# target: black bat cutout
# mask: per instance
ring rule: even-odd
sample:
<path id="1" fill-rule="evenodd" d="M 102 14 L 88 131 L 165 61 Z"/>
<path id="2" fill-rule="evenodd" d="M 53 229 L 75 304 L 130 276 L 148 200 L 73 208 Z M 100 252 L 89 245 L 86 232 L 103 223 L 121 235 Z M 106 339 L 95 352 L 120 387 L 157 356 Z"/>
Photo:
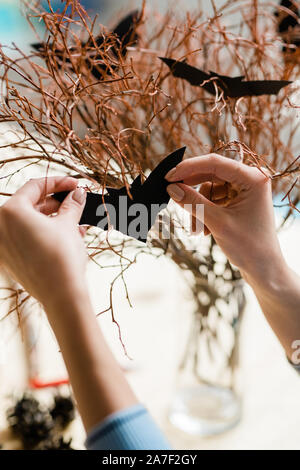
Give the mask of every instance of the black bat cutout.
<path id="1" fill-rule="evenodd" d="M 79 225 L 92 225 L 107 230 L 110 224 L 115 229 L 142 242 L 146 242 L 148 232 L 154 224 L 158 213 L 166 207 L 170 199 L 170 197 L 166 189 L 170 183 L 165 179 L 166 174 L 173 168 L 177 166 L 182 160 L 186 147 L 182 147 L 169 155 L 159 163 L 157 167 L 153 170 L 142 185 L 140 174 L 129 187 L 130 194 L 125 186 L 119 189 L 111 188 L 107 188 L 107 195 L 88 192 L 86 202 Z M 61 203 L 68 194 L 68 192 L 54 193 L 53 197 Z"/>
<path id="2" fill-rule="evenodd" d="M 300 12 L 299 5 L 297 6 L 295 1 L 293 2 L 290 0 L 281 0 L 280 5 L 290 10 L 295 14 L 293 15 L 281 10 L 280 11 L 276 10 L 274 14 L 278 19 L 278 24 L 277 31 L 284 37 L 285 41 L 298 47 L 300 46 L 300 37 L 299 39 L 300 31 L 300 27 L 299 23 L 297 19 L 294 15 L 300 18 Z M 283 51 L 287 51 L 287 48 L 283 46 Z M 299 34 L 293 34 L 297 32 L 297 29 Z M 294 50 L 288 49 L 292 52 Z"/>
<path id="3" fill-rule="evenodd" d="M 116 38 L 116 46 L 111 47 L 112 56 L 117 60 L 119 52 L 125 59 L 127 52 L 127 47 L 136 44 L 138 40 L 138 34 L 136 33 L 136 29 L 141 19 L 141 15 L 139 10 L 135 10 L 122 19 L 112 31 Z M 86 64 L 89 68 L 92 74 L 96 79 L 101 80 L 106 74 L 111 75 L 111 71 L 116 69 L 118 67 L 112 64 L 108 65 L 103 63 L 103 57 L 95 52 L 94 55 L 92 55 L 85 60 Z M 65 61 L 67 64 L 71 62 L 69 58 L 64 56 L 64 51 L 56 49 L 53 52 L 59 63 Z M 45 51 L 45 43 L 35 43 L 30 45 L 44 56 Z M 101 48 L 105 41 L 105 35 L 101 34 L 95 40 L 97 47 Z M 88 51 L 88 48 L 94 48 L 94 41 L 90 38 L 86 43 L 82 43 L 82 47 Z M 76 53 L 77 49 L 76 47 L 70 47 L 69 50 L 72 53 Z M 50 50 L 54 48 L 49 45 Z"/>
<path id="4" fill-rule="evenodd" d="M 212 81 L 203 84 L 203 82 L 216 78 L 215 83 L 224 93 L 224 97 L 238 98 L 248 96 L 256 96 L 277 94 L 282 88 L 292 83 L 291 81 L 281 80 L 266 80 L 244 81 L 245 76 L 231 77 L 218 74 L 214 72 L 207 73 L 186 63 L 185 61 L 177 61 L 171 58 L 159 57 L 170 69 L 173 76 L 187 80 L 192 86 L 201 86 L 209 93 L 216 96 L 216 90 Z"/>

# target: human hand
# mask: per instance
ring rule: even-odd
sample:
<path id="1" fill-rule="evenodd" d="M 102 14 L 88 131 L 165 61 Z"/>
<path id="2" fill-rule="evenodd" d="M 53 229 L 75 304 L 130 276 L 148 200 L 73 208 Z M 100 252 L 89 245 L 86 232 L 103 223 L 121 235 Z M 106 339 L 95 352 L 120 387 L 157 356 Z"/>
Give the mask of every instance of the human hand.
<path id="1" fill-rule="evenodd" d="M 106 343 L 100 329 L 89 297 L 84 274 L 87 259 L 81 234 L 84 229 L 77 227 L 84 207 L 86 198 L 84 189 L 76 189 L 78 181 L 72 178 L 50 178 L 31 180 L 15 193 L 7 203 L 0 208 L 0 261 L 26 290 L 44 305 L 50 324 L 56 337 L 66 365 L 80 414 L 88 431 L 101 422 L 106 416 L 136 404 L 137 400 Z M 70 193 L 61 204 L 50 196 L 53 192 L 69 191 Z"/>
<path id="2" fill-rule="evenodd" d="M 170 182 L 182 181 L 185 183 L 170 184 L 167 189 L 171 197 L 183 207 L 188 204 L 187 209 L 195 216 L 202 211 L 196 211 L 197 204 L 204 204 L 204 220 L 200 221 L 205 224 L 205 233 L 210 232 L 229 260 L 240 269 L 245 276 L 264 277 L 270 268 L 284 263 L 276 233 L 272 200 L 271 179 L 260 170 L 216 154 L 210 154 L 185 160 L 167 174 L 166 179 Z M 200 192 L 190 186 L 201 184 Z"/>
<path id="3" fill-rule="evenodd" d="M 77 188 L 77 180 L 70 177 L 50 177 L 30 180 L 13 195 L 0 209 L 0 260 L 2 264 L 17 281 L 33 296 L 46 306 L 51 304 L 68 293 L 73 296 L 85 289 L 85 280 L 84 276 L 87 256 L 82 238 L 83 228 L 79 229 L 78 224 L 84 207 L 86 196 L 84 189 Z M 71 191 L 62 204 L 52 198 L 51 193 L 61 191 Z M 57 213 L 53 218 L 48 216 Z"/>

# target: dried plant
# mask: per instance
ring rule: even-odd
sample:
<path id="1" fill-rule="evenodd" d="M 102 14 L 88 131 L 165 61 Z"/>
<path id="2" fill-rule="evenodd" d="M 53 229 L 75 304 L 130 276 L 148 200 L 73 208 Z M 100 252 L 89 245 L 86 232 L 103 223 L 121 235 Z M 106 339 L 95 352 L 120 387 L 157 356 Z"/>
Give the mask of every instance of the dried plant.
<path id="1" fill-rule="evenodd" d="M 122 44 L 117 37 L 99 23 L 98 18 L 90 18 L 77 0 L 63 1 L 61 14 L 53 11 L 49 0 L 49 11 L 44 11 L 37 2 L 23 2 L 31 25 L 43 47 L 29 55 L 16 46 L 1 49 L 2 88 L 1 93 L 0 122 L 10 124 L 15 131 L 15 157 L 0 161 L 8 185 L 13 185 L 14 175 L 29 165 L 40 166 L 45 169 L 57 168 L 82 180 L 92 189 L 104 191 L 106 186 L 120 187 L 129 183 L 139 174 L 145 175 L 168 153 L 186 144 L 188 156 L 216 152 L 271 172 L 274 195 L 282 195 L 282 205 L 288 205 L 287 217 L 291 216 L 299 200 L 299 160 L 297 82 L 273 96 L 226 98 L 216 84 L 216 96 L 211 96 L 202 87 L 194 87 L 183 80 L 173 77 L 159 56 L 183 60 L 204 70 L 232 76 L 245 75 L 247 80 L 267 79 L 296 81 L 300 63 L 287 57 L 282 38 L 277 31 L 277 20 L 273 10 L 283 10 L 274 2 L 251 0 L 229 0 L 219 9 L 212 0 L 213 15 L 208 18 L 204 7 L 183 17 L 172 13 L 160 14 L 152 11 L 150 16 L 144 5 L 134 28 L 140 39 L 128 46 L 125 54 Z M 167 255 L 187 274 L 196 304 L 197 342 L 202 336 L 212 352 L 216 344 L 223 349 L 216 322 L 225 320 L 233 329 L 232 347 L 225 353 L 224 368 L 231 367 L 235 359 L 234 346 L 238 332 L 240 313 L 244 302 L 239 274 L 226 259 L 220 264 L 215 255 L 217 248 L 212 239 L 205 252 L 199 252 L 196 239 L 171 237 L 168 241 L 151 237 L 147 246 L 141 246 L 130 239 L 110 238 L 91 229 L 86 238 L 90 258 L 99 263 L 106 252 L 119 255 L 120 267 L 118 278 L 123 279 L 124 272 L 135 262 L 140 253 L 149 252 L 156 256 Z M 40 38 L 34 27 L 36 19 L 41 19 L 45 28 L 45 38 Z M 224 304 L 227 308 L 238 295 L 238 310 L 224 315 Z M 113 283 L 111 287 L 111 303 L 108 309 L 116 323 L 112 301 Z M 170 209 L 169 214 L 176 226 L 174 211 Z M 208 319 L 214 315 L 216 319 L 214 327 Z"/>

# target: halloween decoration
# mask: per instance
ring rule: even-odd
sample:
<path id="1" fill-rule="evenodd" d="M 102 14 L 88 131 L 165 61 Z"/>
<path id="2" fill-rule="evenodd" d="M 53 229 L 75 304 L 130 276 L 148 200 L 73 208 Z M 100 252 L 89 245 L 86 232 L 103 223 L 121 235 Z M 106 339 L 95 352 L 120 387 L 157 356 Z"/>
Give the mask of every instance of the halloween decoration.
<path id="1" fill-rule="evenodd" d="M 278 25 L 277 29 L 282 38 L 289 46 L 289 47 L 284 46 L 283 51 L 294 52 L 296 48 L 300 46 L 300 26 L 299 22 L 300 16 L 300 9 L 299 0 L 283 0 L 279 3 L 282 9 L 277 9 L 274 14 L 278 19 Z"/>
<path id="2" fill-rule="evenodd" d="M 80 51 L 88 56 L 85 60 L 88 70 L 96 79 L 101 80 L 106 75 L 111 74 L 111 70 L 117 69 L 119 67 L 113 64 L 118 60 L 119 53 L 125 59 L 128 46 L 136 44 L 138 40 L 136 29 L 139 22 L 140 15 L 138 9 L 128 15 L 123 19 L 119 23 L 113 30 L 111 34 L 106 37 L 104 33 L 95 38 L 91 38 L 86 42 L 81 44 L 81 51 L 74 46 L 69 49 L 71 56 L 66 56 L 63 49 L 53 49 L 53 44 L 49 44 L 41 42 L 30 45 L 43 56 L 46 57 L 47 55 L 46 49 L 55 56 L 58 63 L 66 62 L 72 65 L 72 61 L 71 57 L 75 54 L 80 55 Z M 103 59 L 103 50 L 111 48 L 112 60 L 110 64 L 104 64 Z M 96 45 L 96 52 L 90 52 Z"/>
<path id="3" fill-rule="evenodd" d="M 107 188 L 108 195 L 103 195 L 92 193 L 87 193 L 87 201 L 80 222 L 81 225 L 90 225 L 98 227 L 104 230 L 108 230 L 109 223 L 113 225 L 115 229 L 126 235 L 132 236 L 141 242 L 146 242 L 148 232 L 154 224 L 157 214 L 163 209 L 165 209 L 170 199 L 169 195 L 166 190 L 168 183 L 165 179 L 165 175 L 181 161 L 185 151 L 185 147 L 177 150 L 165 158 L 152 172 L 143 184 L 139 175 L 128 188 L 124 187 L 119 189 Z M 135 224 L 132 230 L 130 228 L 136 217 L 136 213 L 132 214 L 131 209 L 138 206 L 139 211 L 144 213 L 145 218 L 142 219 L 139 230 L 137 230 Z M 54 194 L 54 198 L 62 202 L 68 193 L 63 192 Z"/>
<path id="4" fill-rule="evenodd" d="M 0 181 L 2 193 L 7 198 L 35 171 L 44 176 L 63 173 L 74 177 L 93 194 L 89 198 L 115 197 L 121 191 L 129 202 L 134 195 L 134 184 L 141 192 L 144 184 L 142 175 L 149 176 L 166 154 L 186 146 L 185 158 L 210 153 L 217 153 L 269 172 L 274 196 L 278 197 L 283 223 L 299 210 L 300 184 L 298 178 L 300 171 L 298 156 L 300 152 L 297 81 L 299 74 L 299 61 L 288 64 L 282 49 L 283 39 L 277 30 L 274 17 L 274 2 L 267 3 L 254 0 L 231 0 L 218 7 L 215 2 L 204 2 L 194 13 L 189 10 L 185 17 L 174 10 L 160 15 L 141 7 L 138 24 L 139 44 L 126 45 L 127 53 L 121 54 L 115 34 L 106 32 L 104 41 L 99 48 L 96 42 L 102 27 L 84 11 L 78 0 L 64 2 L 68 15 L 43 11 L 37 2 L 24 2 L 28 12 L 44 24 L 45 36 L 36 41 L 45 44 L 42 56 L 40 52 L 28 55 L 17 47 L 0 48 L 1 82 L 0 122 L 5 128 L 1 153 Z M 170 203 L 165 211 L 167 222 L 171 229 L 169 239 L 147 235 L 147 244 L 137 243 L 136 239 L 145 240 L 147 234 L 134 238 L 90 228 L 84 236 L 89 258 L 99 264 L 108 254 L 116 260 L 119 268 L 109 288 L 108 303 L 99 314 L 110 315 L 124 347 L 113 292 L 122 283 L 130 303 L 125 274 L 143 255 L 165 256 L 180 269 L 181 277 L 186 279 L 191 299 L 191 332 L 180 370 L 185 371 L 188 363 L 197 385 L 210 384 L 212 389 L 226 389 L 235 405 L 236 412 L 227 426 L 235 424 L 239 416 L 239 403 L 235 388 L 238 363 L 238 341 L 244 303 L 243 286 L 240 274 L 220 251 L 211 237 L 203 239 L 192 237 L 186 226 L 179 237 L 178 232 L 182 227 L 179 209 Z M 18 312 L 22 306 L 20 292 L 14 289 L 7 291 L 3 288 L 4 295 L 9 295 L 11 303 L 9 310 Z M 174 77 L 173 66 L 193 70 L 192 79 L 195 89 L 187 80 Z M 98 69 L 102 79 L 95 82 L 94 62 L 87 65 L 86 60 L 100 55 L 101 59 Z M 181 60 L 166 63 L 171 56 Z M 62 60 L 58 60 L 56 51 L 61 51 Z M 186 409 L 195 414 L 186 400 Z M 203 76 L 203 71 L 215 71 Z"/>
<path id="5" fill-rule="evenodd" d="M 222 90 L 225 98 L 229 97 L 234 98 L 238 98 L 248 96 L 256 96 L 277 94 L 282 88 L 292 83 L 291 81 L 281 80 L 266 80 L 244 81 L 245 77 L 244 76 L 234 77 L 230 77 L 218 74 L 214 72 L 206 73 L 196 68 L 189 65 L 185 62 L 177 61 L 173 59 L 160 57 L 161 59 L 170 69 L 174 77 L 185 79 L 192 85 L 197 86 L 201 86 L 209 93 L 216 96 L 217 92 L 216 86 Z"/>
<path id="6" fill-rule="evenodd" d="M 7 417 L 9 425 L 13 433 L 16 437 L 20 438 L 25 449 L 31 449 L 38 445 L 43 440 L 48 439 L 53 428 L 53 423 L 51 418 L 46 410 L 41 408 L 38 401 L 32 397 L 24 395 L 16 404 L 15 406 L 8 411 Z"/>
<path id="7" fill-rule="evenodd" d="M 54 404 L 49 410 L 44 406 L 42 406 L 34 396 L 25 393 L 22 398 L 16 402 L 14 406 L 7 411 L 7 418 L 10 429 L 15 436 L 20 439 L 24 449 L 29 449 L 48 450 L 46 449 L 60 450 L 71 449 L 70 445 L 71 440 L 65 442 L 60 432 L 68 426 L 75 418 L 75 411 L 73 402 L 71 397 L 65 397 L 57 394 L 54 398 Z"/>
<path id="8" fill-rule="evenodd" d="M 75 419 L 75 409 L 73 401 L 70 397 L 65 397 L 57 394 L 54 398 L 54 403 L 53 407 L 49 411 L 52 417 L 53 421 L 63 429 L 71 422 Z"/>

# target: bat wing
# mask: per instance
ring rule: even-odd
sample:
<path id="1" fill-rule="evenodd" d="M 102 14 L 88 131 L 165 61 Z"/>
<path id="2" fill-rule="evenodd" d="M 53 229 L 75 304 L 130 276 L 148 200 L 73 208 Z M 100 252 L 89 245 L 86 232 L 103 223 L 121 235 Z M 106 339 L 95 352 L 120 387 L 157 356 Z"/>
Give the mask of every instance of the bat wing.
<path id="1" fill-rule="evenodd" d="M 130 188 L 133 193 L 138 190 L 140 189 L 141 185 L 141 175 L 138 175 L 132 183 Z"/>
<path id="2" fill-rule="evenodd" d="M 54 49 L 53 51 L 53 44 L 49 44 L 49 51 L 52 51 L 56 58 L 60 60 L 66 60 L 66 62 L 70 62 L 70 60 L 66 55 L 64 51 L 65 50 Z M 46 49 L 46 44 L 42 42 L 40 43 L 33 43 L 32 42 L 31 47 L 42 54 L 46 52 L 45 47 Z M 77 47 L 69 47 L 69 52 L 74 53 L 79 50 L 75 48 Z"/>
<path id="3" fill-rule="evenodd" d="M 136 43 L 138 39 L 138 36 L 136 32 L 136 28 L 141 18 L 141 13 L 137 10 L 135 10 L 120 21 L 113 31 L 120 44 L 120 51 L 123 57 L 125 57 L 127 52 L 126 47 Z M 86 58 L 86 63 L 90 70 L 90 73 L 98 80 L 102 80 L 104 76 L 111 73 L 111 69 L 115 70 L 117 68 L 114 64 L 109 67 L 105 64 L 99 63 L 95 66 L 92 59 Z M 37 51 L 41 53 L 45 51 L 45 43 L 34 43 L 30 45 Z M 105 38 L 103 34 L 98 36 L 95 40 L 98 47 L 101 47 Z M 63 51 L 56 50 L 54 52 L 57 59 L 61 60 L 65 57 Z M 82 46 L 89 47 L 93 47 L 94 43 L 90 38 L 86 44 L 82 43 Z M 118 56 L 118 47 L 115 46 L 111 48 L 113 55 Z M 93 60 L 101 60 L 103 56 L 94 55 Z M 70 62 L 70 59 L 66 58 L 66 62 Z M 77 51 L 74 47 L 73 51 Z"/>
<path id="4" fill-rule="evenodd" d="M 154 224 L 159 212 L 166 207 L 170 199 L 170 197 L 166 190 L 166 189 L 169 184 L 165 178 L 166 174 L 174 167 L 181 162 L 185 151 L 185 146 L 172 153 L 162 160 L 159 164 L 150 174 L 144 183 L 132 193 L 134 198 L 128 204 L 133 204 L 137 203 L 142 205 L 143 210 L 146 210 L 147 226 L 142 227 L 142 234 L 137 238 L 141 241 L 146 242 L 148 232 Z M 133 234 L 129 233 L 129 235 L 134 236 Z"/>
<path id="5" fill-rule="evenodd" d="M 218 77 L 225 82 L 238 83 L 239 83 L 246 78 L 245 77 L 244 75 L 235 77 L 231 77 L 218 74 L 214 72 L 210 71 L 210 72 L 212 76 L 216 76 Z"/>
<path id="6" fill-rule="evenodd" d="M 210 74 L 211 78 L 216 77 L 219 79 L 216 82 L 219 88 L 223 90 L 225 97 L 231 96 L 234 89 L 236 93 L 238 89 L 239 91 L 241 86 L 242 81 L 245 77 L 244 76 L 230 77 L 225 75 L 221 75 L 215 72 L 211 71 L 210 70 Z M 214 92 L 215 94 L 215 89 Z"/>
<path id="7" fill-rule="evenodd" d="M 222 75 L 212 71 L 210 71 L 211 78 L 213 77 L 217 77 L 221 80 L 220 81 L 227 85 L 228 87 L 236 85 L 239 85 L 245 78 L 245 76 L 244 75 L 235 77 L 225 76 L 227 75 Z"/>
<path id="8" fill-rule="evenodd" d="M 102 195 L 100 194 L 88 192 L 85 206 L 79 224 L 82 225 L 92 225 L 96 226 L 99 221 L 99 217 L 96 216 L 97 209 L 99 205 L 103 203 Z M 69 193 L 68 191 L 64 191 L 53 194 L 53 198 L 62 203 Z"/>
<path id="9" fill-rule="evenodd" d="M 295 18 L 291 15 L 288 15 L 280 21 L 278 25 L 278 32 L 280 33 L 284 33 L 288 31 L 290 27 L 291 28 L 294 28 L 298 23 L 297 19 Z"/>
<path id="10" fill-rule="evenodd" d="M 110 190 L 106 195 L 96 193 L 88 192 L 86 196 L 86 202 L 79 224 L 82 225 L 88 225 L 98 227 L 108 231 L 107 215 L 109 215 L 110 220 L 115 222 L 114 218 L 118 218 L 119 214 L 120 196 L 127 195 L 125 187 L 125 193 L 123 188 L 118 189 L 110 188 L 106 188 Z M 69 193 L 68 191 L 64 191 L 53 194 L 53 198 L 60 202 L 64 200 Z M 118 229 L 118 224 L 115 224 L 115 228 Z"/>
<path id="11" fill-rule="evenodd" d="M 282 88 L 293 82 L 289 81 L 270 80 L 252 81 L 244 81 L 245 76 L 231 77 L 220 75 L 211 71 L 211 76 L 216 76 L 220 79 L 217 84 L 222 88 L 227 96 L 232 97 L 254 96 L 267 95 L 277 94 Z"/>
<path id="12" fill-rule="evenodd" d="M 95 193 L 88 192 L 85 206 L 80 221 L 80 225 L 92 225 L 106 230 L 108 229 L 107 216 L 115 229 L 120 231 L 126 235 L 133 236 L 139 240 L 145 242 L 147 237 L 147 233 L 154 223 L 157 215 L 161 208 L 166 206 L 170 198 L 166 190 L 169 183 L 165 180 L 165 175 L 181 161 L 185 151 L 185 146 L 170 154 L 154 169 L 145 182 L 141 185 L 141 174 L 134 180 L 130 188 L 134 199 L 130 199 L 125 186 L 119 189 L 111 188 L 107 188 L 108 194 L 103 195 Z M 120 196 L 127 196 L 126 203 L 128 208 L 134 204 L 143 204 L 145 209 L 147 209 L 146 224 L 142 231 L 142 234 L 135 235 L 129 232 L 130 225 L 134 220 L 135 216 L 125 214 L 125 223 L 121 216 L 124 210 L 121 201 Z M 53 197 L 61 203 L 70 192 L 65 192 L 54 193 Z M 157 209 L 153 210 L 153 204 L 160 205 Z"/>
<path id="13" fill-rule="evenodd" d="M 138 36 L 135 30 L 141 16 L 139 10 L 135 10 L 122 19 L 114 29 L 113 32 L 121 42 L 122 49 L 126 51 L 127 46 L 135 44 L 138 40 Z"/>
<path id="14" fill-rule="evenodd" d="M 287 32 L 290 28 L 294 28 L 298 23 L 297 18 L 291 14 L 289 14 L 281 9 L 280 12 L 277 9 L 274 15 L 279 18 L 278 27 L 278 32 L 282 33 Z M 280 6 L 282 6 L 288 9 L 293 13 L 298 16 L 300 16 L 298 7 L 292 1 L 288 0 L 283 0 L 280 2 Z"/>
<path id="15" fill-rule="evenodd" d="M 115 27 L 112 32 L 119 40 L 122 47 L 126 47 L 130 44 L 136 43 L 138 36 L 135 30 L 140 20 L 141 16 L 139 10 L 135 10 L 122 19 Z M 105 38 L 105 33 L 101 33 L 95 40 L 98 47 L 101 47 L 104 42 Z M 91 47 L 95 44 L 93 40 L 89 39 L 86 45 Z"/>
<path id="16" fill-rule="evenodd" d="M 175 77 L 184 79 L 194 86 L 200 86 L 205 80 L 209 80 L 211 78 L 210 75 L 205 72 L 190 65 L 185 62 L 181 61 L 177 61 L 171 58 L 159 57 L 170 69 L 173 76 Z M 215 94 L 215 90 L 212 83 L 208 83 L 202 86 L 207 91 L 212 94 Z"/>
<path id="17" fill-rule="evenodd" d="M 282 88 L 287 86 L 292 83 L 291 81 L 281 80 L 260 80 L 256 81 L 249 81 L 241 82 L 238 88 L 232 87 L 228 93 L 228 96 L 232 97 L 253 96 L 270 95 L 277 94 Z"/>
<path id="18" fill-rule="evenodd" d="M 141 187 L 137 197 L 140 201 L 147 205 L 155 203 L 168 203 L 170 198 L 166 190 L 166 189 L 169 184 L 165 178 L 166 174 L 173 168 L 174 168 L 181 162 L 187 147 L 183 147 L 170 154 L 160 162 L 156 168 L 152 171 L 144 183 Z"/>
<path id="19" fill-rule="evenodd" d="M 102 204 L 103 204 L 103 196 L 100 194 L 88 192 L 85 206 L 79 223 L 81 225 L 87 225 L 98 226 L 98 225 L 102 218 L 106 217 L 106 214 L 103 215 L 103 217 L 99 217 L 97 214 L 98 207 Z"/>
<path id="20" fill-rule="evenodd" d="M 136 32 L 136 28 L 141 17 L 139 10 L 135 10 L 120 21 L 117 25 L 112 32 L 116 37 L 118 39 L 119 45 L 115 45 L 111 48 L 111 52 L 118 58 L 118 50 L 124 58 L 126 57 L 127 51 L 127 46 L 135 44 L 138 40 L 138 36 Z M 96 79 L 101 80 L 106 74 L 111 75 L 111 69 L 116 70 L 117 66 L 111 64 L 110 68 L 106 65 L 98 64 L 91 67 L 91 72 Z M 104 41 L 103 35 L 101 35 L 96 38 L 97 47 L 101 47 Z M 100 55 L 95 57 L 95 59 L 103 59 Z"/>
<path id="21" fill-rule="evenodd" d="M 60 203 L 64 201 L 64 200 L 67 196 L 70 193 L 67 191 L 60 191 L 62 192 L 58 192 L 54 194 L 53 195 L 52 197 L 56 200 L 60 202 Z"/>
<path id="22" fill-rule="evenodd" d="M 106 187 L 107 193 L 108 191 L 109 196 L 113 196 L 118 197 L 121 195 L 128 195 L 127 189 L 126 186 L 122 186 L 124 187 L 118 189 L 109 187 Z M 141 187 L 141 175 L 138 175 L 132 183 L 130 187 L 130 191 L 132 194 L 136 191 Z"/>
<path id="23" fill-rule="evenodd" d="M 32 43 L 31 46 L 32 47 L 37 51 L 39 52 L 43 52 L 45 48 L 45 44 L 42 42 L 38 42 L 40 43 Z"/>
<path id="24" fill-rule="evenodd" d="M 112 196 L 115 195 L 119 195 L 120 191 L 120 189 L 113 188 L 109 187 L 104 188 L 107 190 L 108 194 Z M 122 187 L 121 189 L 123 189 Z"/>

